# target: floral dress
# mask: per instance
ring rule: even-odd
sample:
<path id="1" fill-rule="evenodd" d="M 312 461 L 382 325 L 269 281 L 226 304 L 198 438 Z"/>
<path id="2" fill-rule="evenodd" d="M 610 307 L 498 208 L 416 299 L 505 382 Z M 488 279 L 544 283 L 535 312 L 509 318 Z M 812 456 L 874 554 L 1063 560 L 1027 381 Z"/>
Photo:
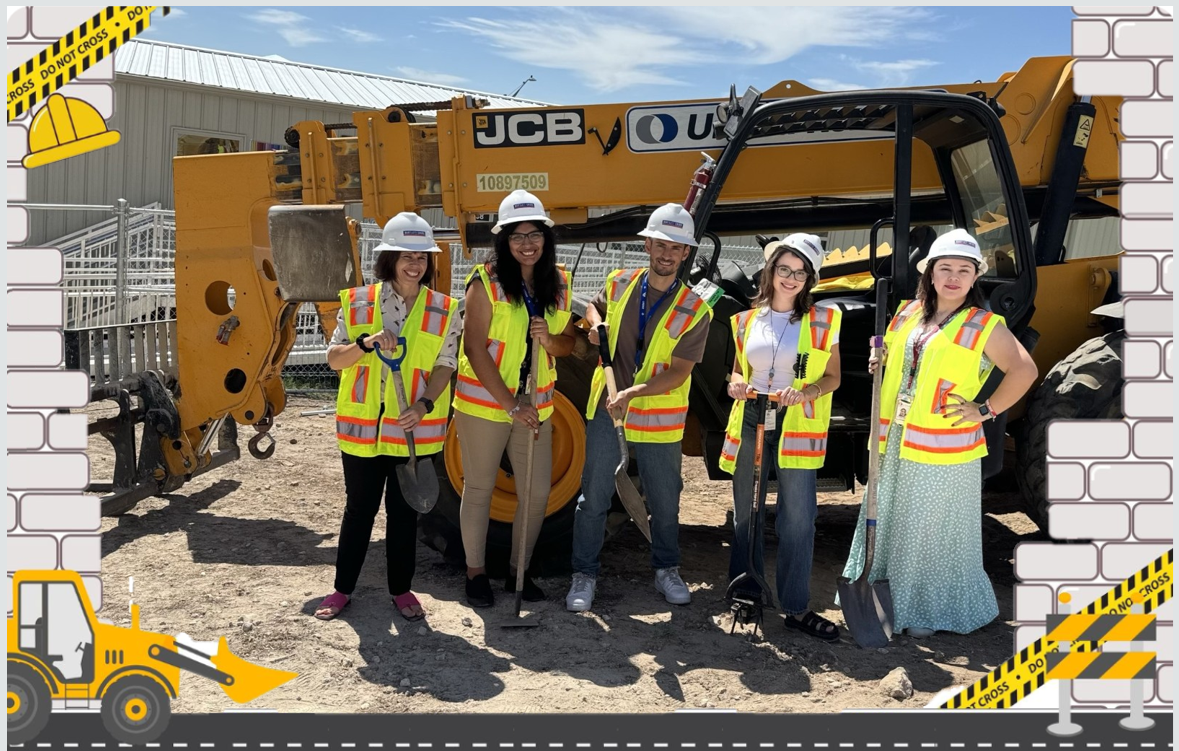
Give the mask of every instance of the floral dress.
<path id="1" fill-rule="evenodd" d="M 888 579 L 894 605 L 894 632 L 913 627 L 969 634 L 999 616 L 995 594 L 982 562 L 981 493 L 981 459 L 954 465 L 923 464 L 899 458 L 902 424 L 896 421 L 891 424 L 878 479 L 876 549 L 870 580 Z M 854 581 L 860 576 L 864 563 L 865 509 L 862 505 L 844 576 Z M 903 368 L 907 371 L 911 366 L 918 326 L 905 343 Z M 991 364 L 984 354 L 981 368 L 985 371 Z M 913 390 L 902 385 L 902 394 L 911 395 Z"/>

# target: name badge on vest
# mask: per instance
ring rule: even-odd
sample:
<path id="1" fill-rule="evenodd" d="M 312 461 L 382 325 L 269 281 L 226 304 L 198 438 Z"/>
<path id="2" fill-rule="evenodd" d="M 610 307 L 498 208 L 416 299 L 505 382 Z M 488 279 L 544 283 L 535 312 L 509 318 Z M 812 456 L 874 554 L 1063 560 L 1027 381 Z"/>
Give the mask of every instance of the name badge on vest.
<path id="1" fill-rule="evenodd" d="M 906 420 L 907 416 L 912 404 L 912 396 L 899 396 L 897 401 L 895 421 L 903 424 Z"/>
<path id="2" fill-rule="evenodd" d="M 764 429 L 767 431 L 773 431 L 776 429 L 777 417 L 777 408 L 771 408 L 766 411 L 764 423 Z"/>

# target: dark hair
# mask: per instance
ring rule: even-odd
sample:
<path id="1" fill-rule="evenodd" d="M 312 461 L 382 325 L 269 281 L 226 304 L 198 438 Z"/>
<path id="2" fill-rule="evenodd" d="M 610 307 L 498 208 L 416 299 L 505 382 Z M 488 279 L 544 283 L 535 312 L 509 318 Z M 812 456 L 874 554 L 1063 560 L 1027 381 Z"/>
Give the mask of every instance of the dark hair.
<path id="1" fill-rule="evenodd" d="M 557 256 L 555 236 L 552 229 L 540 221 L 531 222 L 544 236 L 541 256 L 534 268 L 533 286 L 537 303 L 543 311 L 555 308 L 560 298 L 560 289 L 561 283 L 556 261 Z M 511 252 L 508 238 L 522 222 L 517 222 L 504 226 L 496 236 L 493 263 L 499 281 L 509 299 L 515 304 L 523 301 L 523 281 L 520 265 Z"/>
<path id="2" fill-rule="evenodd" d="M 378 254 L 374 266 L 374 276 L 379 280 L 385 282 L 396 282 L 396 265 L 403 251 L 395 250 L 383 250 Z M 421 284 L 428 287 L 433 283 L 435 268 L 433 253 L 425 253 L 427 261 L 427 269 L 421 280 Z"/>
<path id="3" fill-rule="evenodd" d="M 937 313 L 937 294 L 932 281 L 934 268 L 937 258 L 928 263 L 919 281 L 916 295 L 916 299 L 921 301 L 923 305 L 923 322 L 927 323 L 933 320 Z M 964 303 L 965 307 L 985 308 L 985 297 L 975 282 L 968 291 Z M 978 267 L 977 263 L 973 264 L 977 273 Z M 979 276 L 976 276 L 976 283 Z"/>
<path id="4" fill-rule="evenodd" d="M 770 305 L 773 299 L 774 280 L 777 273 L 775 269 L 776 263 L 784 254 L 788 252 L 803 261 L 803 267 L 807 272 L 807 278 L 802 290 L 795 299 L 794 309 L 791 316 L 791 322 L 798 322 L 814 305 L 812 290 L 816 283 L 815 275 L 810 262 L 799 253 L 787 246 L 780 246 L 766 264 L 761 273 L 758 290 L 752 302 L 752 307 L 757 308 Z"/>

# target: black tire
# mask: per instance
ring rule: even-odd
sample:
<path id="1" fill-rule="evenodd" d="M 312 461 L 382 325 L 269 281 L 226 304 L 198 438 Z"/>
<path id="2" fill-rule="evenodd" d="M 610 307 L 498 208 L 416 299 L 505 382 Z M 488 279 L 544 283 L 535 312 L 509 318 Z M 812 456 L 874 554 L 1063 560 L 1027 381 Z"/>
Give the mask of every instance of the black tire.
<path id="1" fill-rule="evenodd" d="M 1047 434 L 1049 423 L 1061 419 L 1114 420 L 1123 418 L 1121 397 L 1124 385 L 1122 369 L 1122 348 L 1125 337 L 1124 331 L 1117 331 L 1087 341 L 1054 367 L 1034 391 L 1028 401 L 1027 411 L 1016 437 L 1017 480 L 1024 499 L 1026 513 L 1046 535 L 1048 531 L 1048 507 L 1046 480 Z"/>
<path id="2" fill-rule="evenodd" d="M 130 675 L 116 680 L 101 698 L 101 717 L 107 730 L 119 743 L 142 744 L 154 741 L 165 731 L 171 716 L 170 698 L 158 681 L 140 675 Z"/>
<path id="3" fill-rule="evenodd" d="M 51 710 L 51 694 L 49 685 L 43 677 L 27 665 L 9 661 L 8 666 L 7 690 L 8 694 L 8 712 L 7 733 L 9 745 L 29 743 L 39 735 L 47 724 Z"/>

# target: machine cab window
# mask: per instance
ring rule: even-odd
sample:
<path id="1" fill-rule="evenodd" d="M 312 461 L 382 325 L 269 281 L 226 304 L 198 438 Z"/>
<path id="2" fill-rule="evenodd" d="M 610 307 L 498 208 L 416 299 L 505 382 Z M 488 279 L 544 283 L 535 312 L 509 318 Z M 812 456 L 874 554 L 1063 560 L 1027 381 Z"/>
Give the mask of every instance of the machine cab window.
<path id="1" fill-rule="evenodd" d="M 20 648 L 41 657 L 63 681 L 86 680 L 93 672 L 94 650 L 94 635 L 76 587 L 70 582 L 38 582 L 20 584 L 19 601 Z"/>

